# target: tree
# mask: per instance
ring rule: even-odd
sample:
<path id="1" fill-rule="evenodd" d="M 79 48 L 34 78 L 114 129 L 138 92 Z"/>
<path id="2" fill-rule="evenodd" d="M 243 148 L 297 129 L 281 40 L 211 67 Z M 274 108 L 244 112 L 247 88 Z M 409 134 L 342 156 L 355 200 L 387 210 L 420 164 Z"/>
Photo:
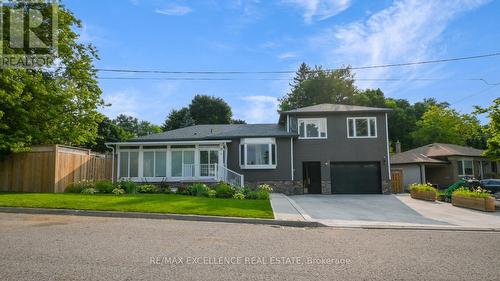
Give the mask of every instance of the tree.
<path id="1" fill-rule="evenodd" d="M 496 160 L 500 159 L 500 98 L 496 98 L 491 106 L 486 108 L 476 107 L 476 114 L 487 114 L 490 120 L 485 130 L 488 135 L 486 149 L 484 155 L 492 159 Z"/>
<path id="2" fill-rule="evenodd" d="M 354 95 L 358 92 L 354 82 L 354 76 L 349 67 L 342 69 L 332 71 L 324 70 L 320 67 L 316 66 L 314 70 L 310 70 L 306 65 L 302 64 L 296 73 L 290 92 L 286 93 L 284 97 L 280 99 L 279 111 L 285 111 L 298 108 L 324 103 L 352 104 Z"/>
<path id="3" fill-rule="evenodd" d="M 129 134 L 129 138 L 143 136 L 155 133 L 158 133 L 162 131 L 160 126 L 151 123 L 147 121 L 140 121 L 136 118 L 131 116 L 123 115 L 125 114 L 121 114 L 115 118 L 112 122 L 121 128 Z"/>
<path id="4" fill-rule="evenodd" d="M 98 113 L 98 108 L 104 105 L 96 78 L 96 72 L 93 66 L 93 61 L 98 58 L 95 48 L 91 45 L 85 45 L 78 42 L 79 35 L 75 32 L 75 28 L 81 28 L 81 22 L 67 9 L 60 7 L 58 11 L 58 53 L 52 52 L 54 60 L 59 63 L 42 68 L 28 69 L 20 69 L 5 68 L 0 73 L 0 153 L 7 153 L 25 151 L 32 145 L 41 144 L 54 144 L 81 145 L 93 141 L 97 136 L 98 125 L 102 120 L 102 115 Z M 28 18 L 28 8 L 36 5 L 37 9 L 46 17 L 52 17 L 52 5 L 48 4 L 43 1 L 35 4 L 30 1 L 15 2 L 14 6 L 24 8 L 24 17 Z M 2 41 L 4 54 L 13 54 L 14 50 L 10 46 L 9 35 L 4 31 Z M 38 28 L 46 35 L 52 27 L 48 21 L 44 21 Z M 9 5 L 2 5 L 2 13 L 8 14 L 7 10 L 13 8 Z M 7 26 L 9 21 L 5 20 Z"/>
<path id="5" fill-rule="evenodd" d="M 188 108 L 184 107 L 183 109 L 177 110 L 173 109 L 169 114 L 166 119 L 162 127 L 163 132 L 164 131 L 168 131 L 186 127 L 194 125 L 194 121 L 190 113 Z"/>
<path id="6" fill-rule="evenodd" d="M 231 122 L 231 124 L 247 124 L 245 120 L 237 119 L 232 119 Z"/>
<path id="7" fill-rule="evenodd" d="M 446 108 L 442 108 L 436 105 L 432 105 L 423 115 L 421 120 L 417 121 L 417 128 L 412 134 L 414 141 L 417 145 L 423 145 L 437 142 L 450 143 L 460 145 L 467 145 L 476 141 L 480 138 L 481 127 L 476 117 L 467 114 L 461 115 L 453 109 Z"/>
<path id="8" fill-rule="evenodd" d="M 94 151 L 103 152 L 109 151 L 105 144 L 107 142 L 117 142 L 126 141 L 134 136 L 129 133 L 127 133 L 124 129 L 117 125 L 113 123 L 113 121 L 106 117 L 103 117 L 103 120 L 99 123 L 98 132 L 98 136 L 94 142 L 86 144 L 86 147 Z"/>
<path id="9" fill-rule="evenodd" d="M 230 107 L 223 99 L 211 96 L 203 95 L 196 95 L 191 102 L 189 106 L 189 110 L 190 114 L 194 121 L 194 123 L 198 125 L 203 124 L 231 124 L 232 112 Z"/>

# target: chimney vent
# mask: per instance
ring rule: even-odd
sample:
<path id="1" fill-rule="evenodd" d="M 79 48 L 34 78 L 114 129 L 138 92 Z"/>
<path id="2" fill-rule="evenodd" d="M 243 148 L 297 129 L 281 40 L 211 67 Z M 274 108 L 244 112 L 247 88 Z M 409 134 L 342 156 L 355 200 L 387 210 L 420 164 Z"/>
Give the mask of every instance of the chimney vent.
<path id="1" fill-rule="evenodd" d="M 401 153 L 401 144 L 399 140 L 398 139 L 395 145 L 395 152 L 397 153 Z"/>

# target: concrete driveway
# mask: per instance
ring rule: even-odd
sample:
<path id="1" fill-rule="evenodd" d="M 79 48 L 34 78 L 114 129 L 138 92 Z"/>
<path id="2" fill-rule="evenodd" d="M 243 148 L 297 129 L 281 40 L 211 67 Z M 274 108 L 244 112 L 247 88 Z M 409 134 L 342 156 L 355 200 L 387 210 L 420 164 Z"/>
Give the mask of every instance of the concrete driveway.
<path id="1" fill-rule="evenodd" d="M 430 202 L 412 199 L 406 194 L 401 195 L 304 195 L 288 196 L 289 201 L 302 217 L 308 220 L 317 221 L 330 226 L 377 226 L 424 227 L 477 228 L 493 228 L 500 229 L 500 212 L 488 213 L 455 207 L 448 203 L 438 202 Z"/>

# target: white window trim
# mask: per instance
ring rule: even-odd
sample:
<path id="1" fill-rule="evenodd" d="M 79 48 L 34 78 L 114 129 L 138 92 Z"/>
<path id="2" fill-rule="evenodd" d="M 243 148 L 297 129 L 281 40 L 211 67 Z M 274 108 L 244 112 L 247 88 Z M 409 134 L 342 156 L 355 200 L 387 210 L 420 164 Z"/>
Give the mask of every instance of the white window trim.
<path id="1" fill-rule="evenodd" d="M 375 117 L 348 117 L 346 122 L 347 128 L 347 138 L 378 138 L 377 122 L 377 118 Z M 358 120 L 359 119 L 363 119 L 367 120 L 368 126 L 368 136 L 357 136 L 356 133 L 356 120 Z M 370 136 L 371 126 L 370 120 L 374 120 L 375 122 L 375 136 Z M 349 133 L 349 121 L 352 120 L 353 120 L 353 126 L 354 126 L 353 130 L 354 136 L 350 136 Z"/>
<path id="2" fill-rule="evenodd" d="M 464 158 L 456 161 L 462 163 L 462 173 L 457 176 L 461 177 L 470 176 L 474 177 L 474 163 L 473 159 L 468 158 Z M 472 164 L 472 174 L 465 174 L 465 161 L 470 161 Z"/>
<path id="3" fill-rule="evenodd" d="M 276 142 L 274 138 L 246 138 L 241 140 L 239 147 L 239 164 L 241 169 L 276 169 L 278 160 L 277 153 L 278 150 Z M 272 154 L 269 160 L 270 160 L 270 164 L 264 165 L 250 165 L 246 164 L 247 158 L 248 160 L 247 153 L 247 144 L 268 144 L 270 153 L 272 153 L 272 145 L 275 145 L 275 150 L 274 157 L 276 161 L 276 164 L 272 164 Z M 241 151 L 241 146 L 244 146 L 244 151 L 243 149 L 245 162 L 242 166 L 241 162 L 242 158 Z"/>
<path id="4" fill-rule="evenodd" d="M 300 118 L 298 119 L 297 120 L 297 132 L 299 135 L 299 139 L 328 139 L 327 120 L 326 118 Z M 319 125 L 318 130 L 319 134 L 318 137 L 308 137 L 307 135 L 307 131 L 306 127 L 308 122 L 313 123 L 310 121 L 319 122 L 320 127 Z M 304 122 L 304 132 L 305 136 L 303 137 L 300 136 L 300 126 L 301 122 Z M 321 124 L 324 124 L 324 128 L 325 136 L 321 138 L 322 127 L 321 129 Z"/>

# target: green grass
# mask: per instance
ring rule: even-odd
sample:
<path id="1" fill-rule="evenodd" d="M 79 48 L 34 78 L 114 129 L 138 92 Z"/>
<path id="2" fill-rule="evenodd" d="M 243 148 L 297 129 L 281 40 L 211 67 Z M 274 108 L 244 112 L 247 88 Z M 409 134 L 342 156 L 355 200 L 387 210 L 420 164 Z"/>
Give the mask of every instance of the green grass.
<path id="1" fill-rule="evenodd" d="M 0 193 L 0 206 L 11 207 L 46 208 L 69 209 L 110 211 L 137 212 L 164 213 L 202 215 L 223 216 L 257 218 L 274 218 L 272 209 L 269 200 L 243 200 L 211 198 L 169 194 L 154 194 L 122 195 L 120 196 L 104 194 L 97 195 L 37 193 Z"/>

